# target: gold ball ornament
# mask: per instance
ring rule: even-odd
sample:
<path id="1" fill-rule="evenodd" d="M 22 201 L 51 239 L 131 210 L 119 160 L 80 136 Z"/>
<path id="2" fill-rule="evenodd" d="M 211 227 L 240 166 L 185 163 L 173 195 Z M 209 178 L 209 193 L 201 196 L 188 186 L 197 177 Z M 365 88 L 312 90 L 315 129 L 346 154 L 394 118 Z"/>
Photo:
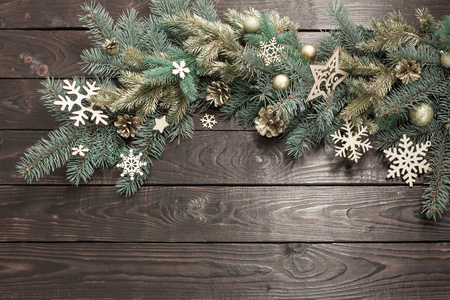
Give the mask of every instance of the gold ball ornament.
<path id="1" fill-rule="evenodd" d="M 301 53 L 309 60 L 313 60 L 316 57 L 317 53 L 317 48 L 316 50 L 315 46 L 309 44 L 305 44 L 301 49 Z"/>
<path id="2" fill-rule="evenodd" d="M 287 75 L 283 74 L 280 74 L 276 75 L 273 81 L 273 87 L 277 90 L 285 90 L 289 87 L 290 81 Z"/>
<path id="3" fill-rule="evenodd" d="M 244 21 L 243 25 L 245 33 L 257 33 L 260 28 L 260 22 L 257 18 L 253 17 L 247 17 Z"/>
<path id="4" fill-rule="evenodd" d="M 414 125 L 422 127 L 427 125 L 430 124 L 433 118 L 434 112 L 433 108 L 428 104 L 426 103 L 422 103 L 415 105 L 413 109 L 411 109 L 410 114 L 409 116 L 411 121 Z"/>
<path id="5" fill-rule="evenodd" d="M 442 65 L 446 68 L 450 68 L 450 52 L 444 52 L 441 56 L 441 61 Z"/>

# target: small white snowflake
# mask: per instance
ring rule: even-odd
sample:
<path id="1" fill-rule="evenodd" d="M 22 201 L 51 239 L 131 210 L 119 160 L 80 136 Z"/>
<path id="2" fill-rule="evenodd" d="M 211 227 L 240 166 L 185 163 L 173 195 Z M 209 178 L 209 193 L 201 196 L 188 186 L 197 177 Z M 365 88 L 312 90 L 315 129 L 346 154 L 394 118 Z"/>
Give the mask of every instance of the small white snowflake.
<path id="1" fill-rule="evenodd" d="M 82 145 L 77 146 L 79 147 L 73 147 L 71 148 L 73 157 L 78 155 L 82 157 L 86 156 L 86 154 L 91 150 L 83 147 L 85 146 Z"/>
<path id="2" fill-rule="evenodd" d="M 183 59 L 178 65 L 178 63 L 174 61 L 173 64 L 174 69 L 172 70 L 172 74 L 177 75 L 179 75 L 181 79 L 184 79 L 185 77 L 185 73 L 190 73 L 190 69 L 185 67 L 186 65 L 185 61 Z"/>
<path id="3" fill-rule="evenodd" d="M 62 87 L 66 90 L 68 95 L 76 95 L 76 99 L 74 101 L 68 96 L 63 97 L 60 95 L 57 97 L 61 100 L 54 101 L 54 105 L 61 106 L 61 110 L 65 110 L 67 106 L 67 111 L 71 112 L 75 104 L 80 109 L 71 113 L 76 116 L 70 117 L 70 119 L 75 121 L 74 126 L 79 126 L 80 123 L 85 124 L 85 120 L 89 119 L 88 115 L 86 115 L 86 111 L 87 112 L 91 113 L 91 120 L 95 120 L 96 124 L 102 123 L 103 125 L 107 125 L 107 120 L 103 120 L 108 118 L 108 116 L 104 114 L 102 110 L 98 110 L 94 109 L 94 104 L 93 104 L 87 100 L 90 96 L 97 94 L 100 87 L 97 87 L 95 81 L 92 83 L 86 82 L 86 86 L 83 86 L 84 91 L 85 89 L 86 94 L 79 93 L 81 86 L 76 86 L 76 82 L 73 80 L 71 84 L 69 80 L 63 80 L 64 84 L 66 84 Z M 82 101 L 89 102 L 90 106 L 85 106 Z"/>
<path id="4" fill-rule="evenodd" d="M 269 66 L 271 64 L 275 62 L 280 62 L 281 60 L 279 53 L 284 50 L 284 46 L 280 45 L 277 45 L 277 42 L 275 37 L 271 37 L 273 38 L 269 40 L 269 42 L 264 41 L 260 41 L 260 50 L 258 54 L 258 57 L 262 58 L 264 61 L 265 66 Z"/>
<path id="5" fill-rule="evenodd" d="M 130 180 L 134 180 L 135 173 L 136 174 L 143 175 L 143 173 L 141 169 L 142 166 L 146 166 L 147 164 L 146 162 L 142 162 L 141 159 L 143 154 L 139 152 L 138 156 L 133 154 L 133 149 L 130 149 L 128 157 L 123 154 L 120 155 L 121 159 L 122 157 L 122 162 L 116 165 L 118 166 L 116 167 L 123 168 L 123 172 L 121 173 L 121 177 L 123 177 L 127 174 L 131 175 L 130 176 Z"/>
<path id="6" fill-rule="evenodd" d="M 368 139 L 362 141 L 362 137 L 367 136 L 367 128 L 364 126 L 360 126 L 356 132 L 353 132 L 354 125 L 346 120 L 341 129 L 330 135 L 334 143 L 341 142 L 342 146 L 336 146 L 336 156 L 345 157 L 358 163 L 359 158 L 367 151 L 372 147 Z M 344 136 L 341 134 L 341 130 L 345 132 Z"/>
<path id="7" fill-rule="evenodd" d="M 400 141 L 398 149 L 396 148 L 391 148 L 384 151 L 385 155 L 392 163 L 388 172 L 387 178 L 391 178 L 403 176 L 403 178 L 410 187 L 412 187 L 419 173 L 425 173 L 430 171 L 430 166 L 425 158 L 419 156 L 425 156 L 431 144 L 430 140 L 425 143 L 417 144 L 415 149 L 409 137 L 404 134 Z"/>
<path id="8" fill-rule="evenodd" d="M 215 124 L 217 124 L 217 122 L 214 115 L 205 114 L 200 120 L 202 122 L 202 126 L 203 128 L 207 128 L 212 129 Z"/>

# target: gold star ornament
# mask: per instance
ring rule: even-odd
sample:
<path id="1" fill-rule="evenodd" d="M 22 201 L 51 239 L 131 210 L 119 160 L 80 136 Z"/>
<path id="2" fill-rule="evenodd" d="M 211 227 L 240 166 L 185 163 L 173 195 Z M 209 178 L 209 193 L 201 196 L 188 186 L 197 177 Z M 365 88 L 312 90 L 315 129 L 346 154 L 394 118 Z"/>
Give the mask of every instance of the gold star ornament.
<path id="1" fill-rule="evenodd" d="M 309 65 L 314 79 L 314 84 L 305 102 L 307 102 L 316 98 L 320 96 L 327 98 L 343 80 L 349 76 L 349 73 L 346 72 L 339 69 L 339 49 L 336 49 L 333 54 L 325 65 Z"/>
<path id="2" fill-rule="evenodd" d="M 164 129 L 170 124 L 166 122 L 166 117 L 165 115 L 160 118 L 155 118 L 155 124 L 153 128 L 153 130 L 159 130 L 160 133 L 163 133 Z"/>

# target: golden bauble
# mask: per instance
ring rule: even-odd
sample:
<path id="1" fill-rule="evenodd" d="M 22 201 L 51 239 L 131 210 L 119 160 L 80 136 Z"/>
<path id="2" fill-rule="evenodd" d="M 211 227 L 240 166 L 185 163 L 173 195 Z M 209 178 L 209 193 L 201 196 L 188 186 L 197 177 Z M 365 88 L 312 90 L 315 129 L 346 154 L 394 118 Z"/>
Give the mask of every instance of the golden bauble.
<path id="1" fill-rule="evenodd" d="M 305 44 L 301 49 L 301 53 L 309 60 L 313 60 L 316 56 L 317 54 L 317 48 L 316 50 L 315 46 L 309 44 Z"/>
<path id="2" fill-rule="evenodd" d="M 243 25 L 245 33 L 257 33 L 260 28 L 260 22 L 257 18 L 253 17 L 247 17 L 244 21 Z"/>
<path id="3" fill-rule="evenodd" d="M 442 65 L 446 68 L 450 68 L 450 52 L 444 52 L 441 56 L 441 61 Z"/>
<path id="4" fill-rule="evenodd" d="M 421 103 L 416 105 L 415 105 L 413 109 L 411 109 L 410 114 L 410 119 L 413 124 L 422 127 L 427 125 L 430 124 L 433 118 L 434 112 L 433 108 L 428 104 L 426 103 Z"/>
<path id="5" fill-rule="evenodd" d="M 286 90 L 289 86 L 290 82 L 288 76 L 284 74 L 280 74 L 276 75 L 273 81 L 273 87 L 277 90 Z"/>

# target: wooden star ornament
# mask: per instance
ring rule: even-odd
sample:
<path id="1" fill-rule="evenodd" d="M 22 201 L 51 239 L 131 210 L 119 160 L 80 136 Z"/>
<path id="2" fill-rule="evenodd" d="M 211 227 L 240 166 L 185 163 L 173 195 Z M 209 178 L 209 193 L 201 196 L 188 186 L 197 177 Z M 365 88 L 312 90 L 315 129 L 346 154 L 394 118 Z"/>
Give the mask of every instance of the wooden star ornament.
<path id="1" fill-rule="evenodd" d="M 163 133 L 164 129 L 170 124 L 166 122 L 166 117 L 165 115 L 160 118 L 155 118 L 155 124 L 153 128 L 153 130 L 159 130 L 160 133 Z"/>
<path id="2" fill-rule="evenodd" d="M 309 65 L 314 79 L 314 84 L 305 102 L 307 102 L 316 98 L 320 96 L 327 98 L 343 80 L 349 76 L 349 73 L 339 69 L 339 49 L 336 49 L 333 54 L 330 58 L 325 65 Z"/>

